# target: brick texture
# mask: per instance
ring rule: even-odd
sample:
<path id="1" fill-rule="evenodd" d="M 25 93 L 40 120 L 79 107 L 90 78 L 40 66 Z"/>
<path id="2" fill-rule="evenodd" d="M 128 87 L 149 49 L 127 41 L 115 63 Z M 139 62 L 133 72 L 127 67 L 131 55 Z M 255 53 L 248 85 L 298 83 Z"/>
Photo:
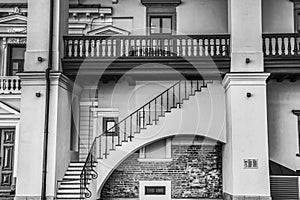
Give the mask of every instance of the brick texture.
<path id="1" fill-rule="evenodd" d="M 221 145 L 217 144 L 216 146 L 210 145 L 206 145 L 178 146 L 172 145 L 172 161 L 168 162 L 138 162 L 139 153 L 137 152 L 132 155 L 127 159 L 114 171 L 105 184 L 102 190 L 101 199 L 118 198 L 139 198 L 139 181 L 150 181 L 169 180 L 172 184 L 171 190 L 172 198 L 222 198 L 222 152 Z"/>

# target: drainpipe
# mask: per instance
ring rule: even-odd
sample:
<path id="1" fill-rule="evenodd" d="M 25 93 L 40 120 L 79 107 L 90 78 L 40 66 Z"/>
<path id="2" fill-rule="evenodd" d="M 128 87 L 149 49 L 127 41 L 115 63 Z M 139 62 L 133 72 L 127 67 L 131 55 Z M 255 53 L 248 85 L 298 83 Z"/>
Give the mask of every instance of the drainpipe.
<path id="1" fill-rule="evenodd" d="M 48 150 L 48 140 L 49 128 L 49 124 L 50 96 L 50 72 L 52 68 L 52 62 L 53 54 L 52 56 L 53 46 L 53 15 L 54 5 L 53 0 L 49 0 L 50 5 L 49 22 L 49 37 L 48 42 L 49 40 L 48 59 L 48 66 L 46 70 L 45 71 L 46 87 L 45 102 L 45 112 L 44 131 L 43 152 L 43 156 L 42 183 L 41 200 L 46 200 L 46 196 L 47 176 L 47 170 Z"/>

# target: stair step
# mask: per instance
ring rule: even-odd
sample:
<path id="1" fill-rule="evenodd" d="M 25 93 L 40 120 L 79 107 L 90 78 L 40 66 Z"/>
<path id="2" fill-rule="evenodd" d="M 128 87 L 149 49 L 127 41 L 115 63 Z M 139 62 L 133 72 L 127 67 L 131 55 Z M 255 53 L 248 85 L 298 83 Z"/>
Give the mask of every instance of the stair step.
<path id="1" fill-rule="evenodd" d="M 61 188 L 59 189 L 58 194 L 80 194 L 80 187 L 78 188 L 70 188 L 72 189 L 64 188 L 63 189 Z"/>

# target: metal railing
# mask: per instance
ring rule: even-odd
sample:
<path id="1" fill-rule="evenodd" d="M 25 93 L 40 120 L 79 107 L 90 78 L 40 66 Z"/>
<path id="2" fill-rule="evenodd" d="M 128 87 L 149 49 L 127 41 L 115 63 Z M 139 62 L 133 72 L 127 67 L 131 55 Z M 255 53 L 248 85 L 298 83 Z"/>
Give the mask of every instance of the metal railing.
<path id="1" fill-rule="evenodd" d="M 80 176 L 81 192 L 81 198 L 89 198 L 92 194 L 88 187 L 90 180 L 98 177 L 97 172 L 93 169 L 98 159 L 106 159 L 110 151 L 116 149 L 116 147 L 121 146 L 123 142 L 131 142 L 135 134 L 139 134 L 142 129 L 146 129 L 150 125 L 156 125 L 160 117 L 164 117 L 166 112 L 171 112 L 171 108 L 180 108 L 183 103 L 183 100 L 188 100 L 191 95 L 195 95 L 195 92 L 199 91 L 203 88 L 207 87 L 207 84 L 213 81 L 199 80 L 192 80 L 188 81 L 180 81 L 175 84 L 154 98 L 108 130 L 95 138 L 93 142 Z"/>
<path id="2" fill-rule="evenodd" d="M 112 37 L 104 36 L 64 36 L 64 58 L 122 58 L 161 57 L 174 57 L 178 56 L 183 57 L 229 57 L 230 45 L 230 35 L 224 34 L 220 35 L 169 35 L 165 36 L 161 35 L 135 36 L 110 36 Z"/>

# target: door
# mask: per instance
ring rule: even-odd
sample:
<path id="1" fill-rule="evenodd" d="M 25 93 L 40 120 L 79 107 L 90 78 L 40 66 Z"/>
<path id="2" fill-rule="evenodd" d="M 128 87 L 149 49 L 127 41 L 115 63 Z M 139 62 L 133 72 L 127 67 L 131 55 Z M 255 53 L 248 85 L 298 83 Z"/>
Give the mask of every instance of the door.
<path id="1" fill-rule="evenodd" d="M 11 190 L 13 175 L 13 164 L 14 146 L 14 142 L 15 130 L 13 129 L 0 129 L 0 157 L 0 190 Z"/>

